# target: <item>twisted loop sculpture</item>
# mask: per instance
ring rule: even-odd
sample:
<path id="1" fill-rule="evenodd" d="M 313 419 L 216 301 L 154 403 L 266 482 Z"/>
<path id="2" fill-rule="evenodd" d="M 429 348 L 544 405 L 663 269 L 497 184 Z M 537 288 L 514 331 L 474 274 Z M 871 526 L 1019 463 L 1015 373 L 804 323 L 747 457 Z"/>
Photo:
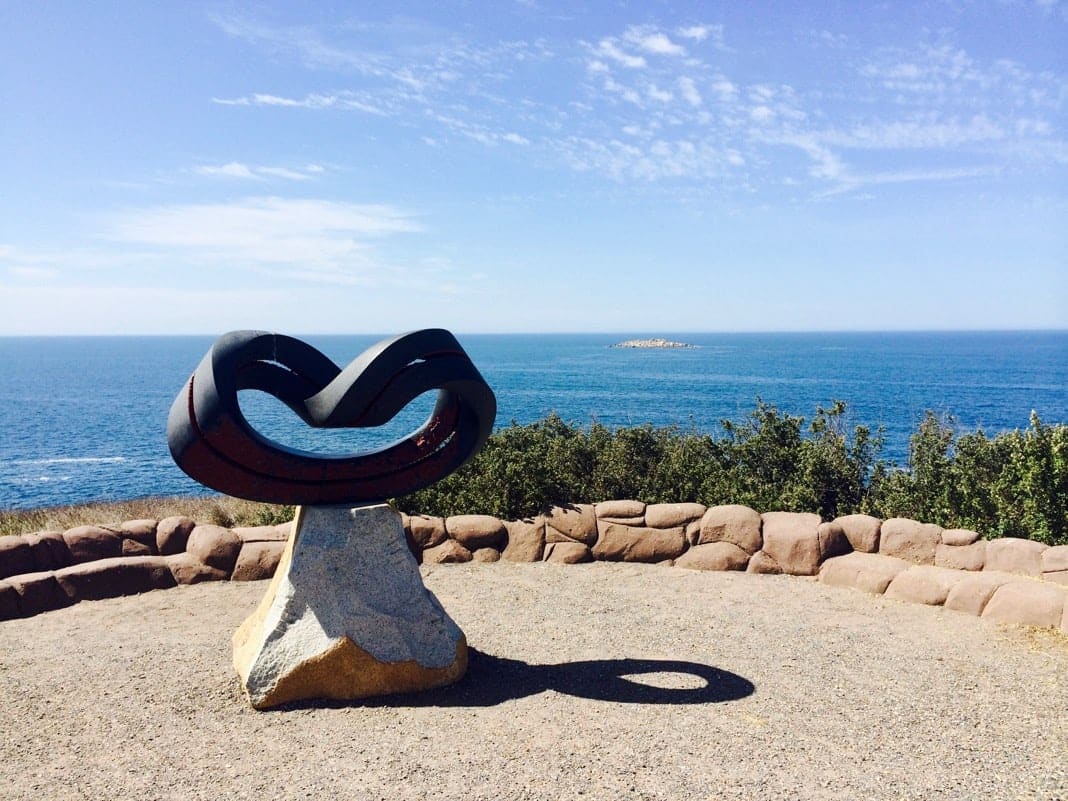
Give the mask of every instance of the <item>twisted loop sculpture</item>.
<path id="1" fill-rule="evenodd" d="M 212 346 L 172 405 L 167 426 L 168 445 L 175 462 L 190 477 L 222 493 L 257 501 L 301 505 L 348 504 L 378 501 L 419 490 L 455 471 L 474 455 L 490 435 L 496 412 L 496 397 L 452 334 L 442 329 L 424 329 L 375 343 L 342 370 L 313 346 L 292 337 L 260 331 L 236 331 L 223 335 Z M 324 428 L 371 427 L 386 423 L 419 394 L 438 388 L 437 402 L 428 420 L 409 436 L 378 450 L 333 457 L 287 448 L 260 435 L 243 416 L 238 403 L 239 390 L 259 390 L 277 397 L 310 426 Z"/>

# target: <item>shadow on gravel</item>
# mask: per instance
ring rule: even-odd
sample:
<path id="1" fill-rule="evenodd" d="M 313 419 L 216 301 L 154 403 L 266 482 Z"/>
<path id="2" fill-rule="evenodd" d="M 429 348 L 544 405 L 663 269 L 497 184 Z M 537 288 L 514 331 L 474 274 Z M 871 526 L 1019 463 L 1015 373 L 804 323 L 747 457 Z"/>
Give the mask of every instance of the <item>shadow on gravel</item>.
<path id="1" fill-rule="evenodd" d="M 590 699 L 621 703 L 677 705 L 715 703 L 736 700 L 750 696 L 756 687 L 748 680 L 731 672 L 694 662 L 674 660 L 640 659 L 595 660 L 536 665 L 490 655 L 469 647 L 469 666 L 464 678 L 454 685 L 420 693 L 397 695 L 352 702 L 310 701 L 279 706 L 277 710 L 356 706 L 367 707 L 486 707 L 552 690 L 564 694 Z M 635 679 L 644 674 L 684 674 L 702 681 L 704 686 L 682 688 L 653 686 Z"/>

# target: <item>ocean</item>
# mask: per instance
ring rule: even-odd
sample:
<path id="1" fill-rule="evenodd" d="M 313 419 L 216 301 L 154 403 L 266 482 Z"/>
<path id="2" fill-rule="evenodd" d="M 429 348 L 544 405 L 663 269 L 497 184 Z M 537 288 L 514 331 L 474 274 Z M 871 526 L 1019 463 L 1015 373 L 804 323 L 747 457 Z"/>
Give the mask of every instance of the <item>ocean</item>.
<path id="1" fill-rule="evenodd" d="M 545 335 L 460 335 L 459 339 L 498 396 L 497 426 L 535 421 L 554 411 L 567 421 L 584 424 L 596 421 L 609 426 L 670 425 L 716 434 L 723 419 L 740 420 L 762 399 L 783 411 L 810 418 L 818 405 L 847 401 L 849 423 L 885 427 L 884 457 L 903 465 L 907 459 L 908 437 L 928 409 L 955 418 L 958 429 L 993 432 L 1026 427 L 1032 409 L 1047 423 L 1068 423 L 1068 331 L 1040 332 L 716 334 L 659 334 L 696 345 L 693 349 L 647 350 L 614 349 L 609 346 L 633 334 Z M 0 338 L 0 508 L 26 508 L 172 494 L 209 494 L 172 464 L 165 440 L 165 421 L 172 400 L 213 341 L 213 337 Z M 378 446 L 412 430 L 427 416 L 433 399 L 423 395 L 388 426 L 371 431 L 311 431 L 283 405 L 259 392 L 242 393 L 242 409 L 262 433 L 290 446 L 326 453 L 344 453 Z M 381 337 L 375 336 L 310 336 L 305 338 L 342 366 Z"/>

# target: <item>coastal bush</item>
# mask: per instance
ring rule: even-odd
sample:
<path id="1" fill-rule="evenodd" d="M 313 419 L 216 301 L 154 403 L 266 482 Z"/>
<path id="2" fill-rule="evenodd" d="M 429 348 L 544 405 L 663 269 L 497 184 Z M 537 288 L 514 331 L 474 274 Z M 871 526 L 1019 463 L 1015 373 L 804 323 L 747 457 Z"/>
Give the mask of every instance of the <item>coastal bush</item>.
<path id="1" fill-rule="evenodd" d="M 904 516 L 952 527 L 970 528 L 990 537 L 1023 537 L 1051 544 L 1068 544 L 1068 425 L 1045 425 L 1032 411 L 1029 428 L 989 436 L 982 430 L 955 436 L 953 418 L 940 419 L 929 411 L 910 441 L 909 463 L 906 470 L 879 470 L 870 481 L 868 506 L 875 515 Z"/>
<path id="2" fill-rule="evenodd" d="M 757 399 L 757 407 L 740 421 L 721 421 L 721 437 L 675 427 L 638 426 L 613 429 L 596 422 L 587 427 L 564 421 L 555 414 L 532 424 L 513 423 L 492 435 L 485 448 L 464 468 L 431 487 L 395 501 L 401 510 L 444 516 L 478 511 L 510 520 L 534 515 L 555 504 L 633 497 L 648 502 L 742 503 L 762 511 L 790 510 L 819 512 L 825 519 L 861 511 L 884 517 L 902 516 L 950 527 L 972 528 L 987 537 L 1020 536 L 1053 544 L 1068 543 L 1068 425 L 1045 425 L 1033 414 L 1028 429 L 989 436 L 981 430 L 958 435 L 954 420 L 927 413 L 910 439 L 909 462 L 903 466 L 882 459 L 883 430 L 850 424 L 847 406 L 842 400 L 817 409 L 810 422 Z"/>

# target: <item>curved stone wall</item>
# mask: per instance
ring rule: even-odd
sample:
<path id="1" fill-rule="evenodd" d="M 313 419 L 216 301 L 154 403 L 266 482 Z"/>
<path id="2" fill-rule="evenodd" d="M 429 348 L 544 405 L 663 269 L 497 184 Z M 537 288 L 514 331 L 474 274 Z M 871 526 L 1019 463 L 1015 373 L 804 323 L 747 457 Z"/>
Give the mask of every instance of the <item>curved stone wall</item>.
<path id="1" fill-rule="evenodd" d="M 822 582 L 877 593 L 905 601 L 944 606 L 999 622 L 1059 628 L 1068 635 L 1068 547 L 1010 538 L 982 541 L 977 533 L 900 518 L 881 520 L 865 515 L 847 515 L 828 522 L 811 513 L 760 512 L 741 505 L 647 504 L 635 499 L 556 507 L 536 518 L 509 522 L 481 514 L 443 518 L 423 515 L 401 515 L 409 545 L 417 561 L 436 564 L 507 561 L 573 564 L 595 561 L 641 562 L 701 570 L 728 570 L 816 577 Z M 28 616 L 74 603 L 211 580 L 255 580 L 272 576 L 292 525 L 228 529 L 173 516 L 162 520 L 135 520 L 116 526 L 81 526 L 65 532 L 43 532 L 17 537 L 0 537 L 0 619 Z"/>

